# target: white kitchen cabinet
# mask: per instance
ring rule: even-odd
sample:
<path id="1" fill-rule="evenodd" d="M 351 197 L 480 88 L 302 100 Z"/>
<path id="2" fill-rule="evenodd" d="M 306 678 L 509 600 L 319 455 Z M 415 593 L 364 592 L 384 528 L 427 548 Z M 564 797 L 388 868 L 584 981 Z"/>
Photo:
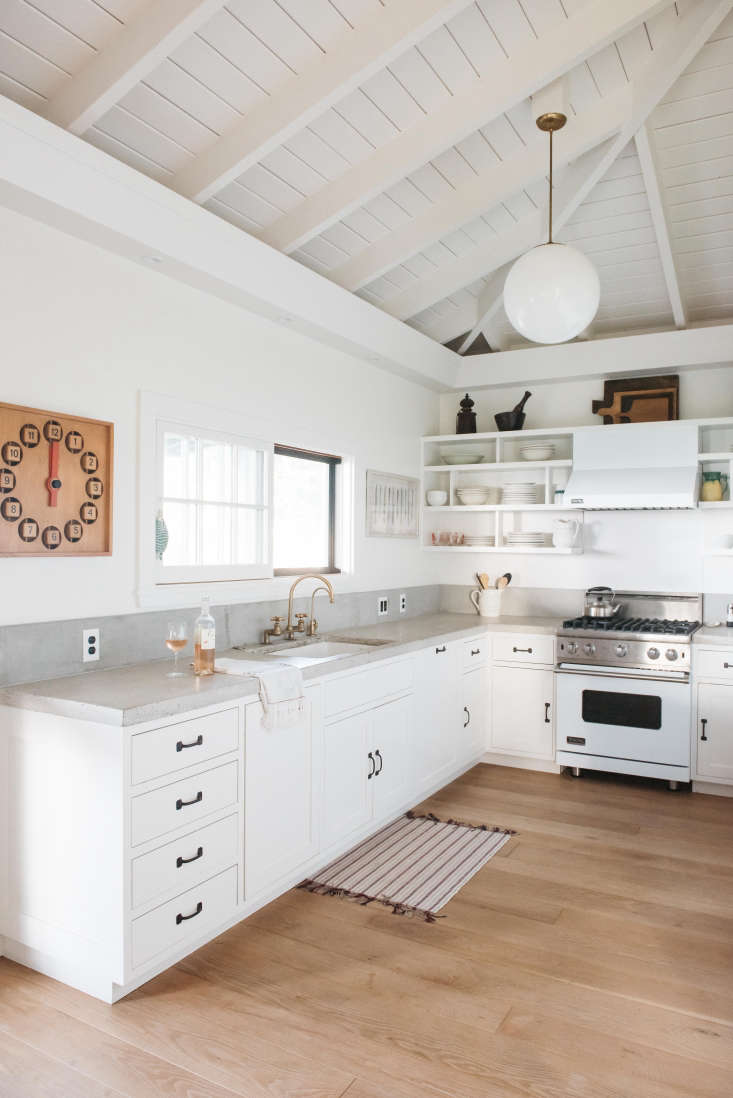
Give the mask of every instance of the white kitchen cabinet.
<path id="1" fill-rule="evenodd" d="M 268 730 L 261 724 L 262 708 L 258 701 L 245 706 L 246 747 L 245 752 L 245 900 L 269 887 L 315 855 L 319 851 L 318 784 L 321 766 L 321 744 L 320 687 L 306 689 L 306 710 L 299 722 L 291 727 Z"/>
<path id="2" fill-rule="evenodd" d="M 324 731 L 324 753 L 322 798 L 322 826 L 323 846 L 327 847 L 364 827 L 369 821 L 384 819 L 408 800 L 413 783 L 410 748 L 412 697 L 408 696 L 327 725 Z"/>
<path id="3" fill-rule="evenodd" d="M 553 716 L 552 718 L 554 675 L 550 668 L 494 664 L 492 677 L 491 732 L 490 740 L 492 749 L 503 754 L 523 756 L 546 760 L 554 759 Z"/>
<path id="4" fill-rule="evenodd" d="M 458 737 L 464 718 L 460 687 L 462 656 L 462 642 L 450 642 L 432 646 L 418 653 L 416 671 L 416 721 L 414 744 L 421 789 L 434 788 L 458 766 Z"/>
<path id="5" fill-rule="evenodd" d="M 733 686 L 702 683 L 697 687 L 697 756 L 696 775 L 699 779 L 733 783 Z"/>
<path id="6" fill-rule="evenodd" d="M 461 759 L 471 759 L 479 757 L 489 746 L 489 737 L 491 694 L 491 670 L 485 666 L 462 675 L 461 683 L 463 706 L 463 720 L 459 734 L 459 755 Z"/>

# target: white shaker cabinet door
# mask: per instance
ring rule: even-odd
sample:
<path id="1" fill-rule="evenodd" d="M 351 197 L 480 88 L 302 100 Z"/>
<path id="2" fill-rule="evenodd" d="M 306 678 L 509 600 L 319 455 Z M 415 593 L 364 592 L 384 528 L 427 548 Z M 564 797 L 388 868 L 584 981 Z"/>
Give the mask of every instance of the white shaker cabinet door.
<path id="1" fill-rule="evenodd" d="M 435 788 L 454 771 L 458 763 L 458 742 L 463 716 L 459 681 L 462 654 L 460 641 L 433 646 L 418 653 L 416 664 L 416 680 L 414 746 L 416 773 L 419 777 L 419 789 Z"/>
<path id="2" fill-rule="evenodd" d="M 471 760 L 481 755 L 489 746 L 489 737 L 491 694 L 491 675 L 489 667 L 482 667 L 462 675 L 462 696 L 463 706 L 462 713 L 463 719 L 459 743 L 461 760 Z"/>
<path id="3" fill-rule="evenodd" d="M 697 727 L 696 731 L 697 741 L 697 777 L 703 780 L 710 779 L 733 783 L 733 686 L 700 684 L 698 688 Z"/>
<path id="4" fill-rule="evenodd" d="M 249 899 L 284 877 L 318 853 L 318 786 L 321 764 L 321 740 L 320 689 L 306 690 L 307 704 L 302 719 L 294 726 L 267 730 L 261 723 L 262 710 L 259 701 L 246 706 L 245 802 L 245 897 Z"/>
<path id="5" fill-rule="evenodd" d="M 492 749 L 498 752 L 551 760 L 554 756 L 552 713 L 553 705 L 553 672 L 549 669 L 500 665 L 494 664 L 492 677 L 491 738 Z"/>
<path id="6" fill-rule="evenodd" d="M 324 849 L 366 825 L 372 816 L 372 795 L 371 788 L 377 766 L 371 741 L 371 713 L 363 713 L 326 725 L 324 731 L 324 741 L 321 821 Z"/>
<path id="7" fill-rule="evenodd" d="M 376 761 L 375 775 L 371 780 L 375 819 L 384 819 L 409 799 L 414 787 L 413 772 L 410 745 L 413 698 L 406 697 L 379 707 L 371 712 L 370 742 Z"/>

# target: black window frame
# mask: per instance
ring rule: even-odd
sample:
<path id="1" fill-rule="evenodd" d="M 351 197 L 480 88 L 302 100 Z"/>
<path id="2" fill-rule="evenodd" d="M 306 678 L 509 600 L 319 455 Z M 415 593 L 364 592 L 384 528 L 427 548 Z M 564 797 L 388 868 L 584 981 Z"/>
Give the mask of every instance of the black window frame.
<path id="1" fill-rule="evenodd" d="M 342 458 L 334 455 L 281 444 L 274 444 L 273 453 L 273 477 L 274 475 L 274 458 L 279 455 L 322 463 L 328 465 L 329 504 L 328 555 L 329 559 L 326 565 L 314 565 L 301 568 L 273 568 L 273 576 L 289 576 L 304 575 L 314 572 L 325 574 L 340 574 L 341 570 L 335 563 L 336 545 L 336 475 L 337 467 L 342 464 Z M 273 494 L 273 528 L 275 513 L 275 503 Z"/>

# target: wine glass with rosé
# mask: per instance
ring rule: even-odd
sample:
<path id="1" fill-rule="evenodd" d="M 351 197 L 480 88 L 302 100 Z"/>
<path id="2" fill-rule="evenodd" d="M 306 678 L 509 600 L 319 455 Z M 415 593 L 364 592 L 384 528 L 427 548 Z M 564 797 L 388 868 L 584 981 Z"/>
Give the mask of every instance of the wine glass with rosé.
<path id="1" fill-rule="evenodd" d="M 174 653 L 174 666 L 173 670 L 167 673 L 167 677 L 182 677 L 185 672 L 178 670 L 178 662 L 179 654 L 188 642 L 187 627 L 186 623 L 182 621 L 168 623 L 167 633 L 165 641 L 167 648 Z"/>

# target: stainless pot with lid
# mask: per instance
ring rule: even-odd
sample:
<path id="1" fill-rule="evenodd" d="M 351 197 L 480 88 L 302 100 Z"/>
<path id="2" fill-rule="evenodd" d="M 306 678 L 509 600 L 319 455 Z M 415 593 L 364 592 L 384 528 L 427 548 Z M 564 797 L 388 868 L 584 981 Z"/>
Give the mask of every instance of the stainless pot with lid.
<path id="1" fill-rule="evenodd" d="M 612 588 L 600 586 L 588 589 L 585 594 L 584 605 L 584 611 L 585 615 L 596 618 L 612 618 L 621 610 L 621 604 L 615 603 L 615 593 Z"/>

